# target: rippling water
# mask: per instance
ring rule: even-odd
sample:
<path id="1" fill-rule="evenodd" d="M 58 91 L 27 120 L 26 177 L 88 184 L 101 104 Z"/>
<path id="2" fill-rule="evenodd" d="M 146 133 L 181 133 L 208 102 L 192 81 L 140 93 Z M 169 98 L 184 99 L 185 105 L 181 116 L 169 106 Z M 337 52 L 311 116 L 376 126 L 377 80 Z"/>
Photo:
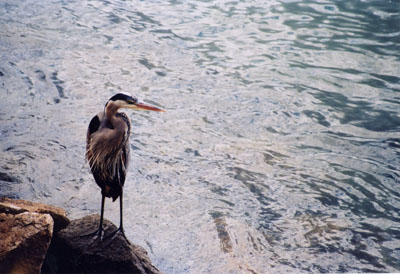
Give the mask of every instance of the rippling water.
<path id="1" fill-rule="evenodd" d="M 131 93 L 166 108 L 166 113 L 130 113 L 135 132 L 131 138 L 132 162 L 126 184 L 125 215 L 127 235 L 132 241 L 145 247 L 156 266 L 166 273 L 226 273 L 341 272 L 400 272 L 400 186 L 399 182 L 400 126 L 400 1 L 298 1 L 294 0 L 278 1 L 121 1 L 6 0 L 0 2 L 0 150 L 0 195 L 45 202 L 66 208 L 72 219 L 100 211 L 100 192 L 94 182 L 84 158 L 86 128 L 92 116 L 101 110 L 108 98 L 120 91 Z M 105 217 L 118 222 L 118 204 L 107 201 Z"/>

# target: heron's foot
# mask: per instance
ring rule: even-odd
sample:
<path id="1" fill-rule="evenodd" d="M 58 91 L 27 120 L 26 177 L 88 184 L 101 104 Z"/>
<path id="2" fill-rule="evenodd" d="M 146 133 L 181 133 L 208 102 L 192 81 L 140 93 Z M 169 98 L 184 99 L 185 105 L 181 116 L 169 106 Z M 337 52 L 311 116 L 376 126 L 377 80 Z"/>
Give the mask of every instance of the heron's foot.
<path id="1" fill-rule="evenodd" d="M 104 229 L 99 227 L 96 231 L 86 234 L 80 235 L 77 237 L 84 238 L 88 237 L 91 238 L 89 245 L 93 245 L 94 243 L 98 241 L 102 242 L 104 238 L 105 232 L 104 234 Z"/>
<path id="2" fill-rule="evenodd" d="M 98 236 L 100 236 L 102 234 L 104 235 L 103 229 L 98 228 L 96 231 L 86 234 L 81 235 L 77 236 L 82 238 L 87 237 L 93 237 L 97 235 Z"/>
<path id="3" fill-rule="evenodd" d="M 104 241 L 108 242 L 107 243 L 107 246 L 111 244 L 111 243 L 118 235 L 122 235 L 122 236 L 129 245 L 130 245 L 130 243 L 126 236 L 124 232 L 124 229 L 120 227 L 116 230 L 112 232 L 104 237 Z"/>

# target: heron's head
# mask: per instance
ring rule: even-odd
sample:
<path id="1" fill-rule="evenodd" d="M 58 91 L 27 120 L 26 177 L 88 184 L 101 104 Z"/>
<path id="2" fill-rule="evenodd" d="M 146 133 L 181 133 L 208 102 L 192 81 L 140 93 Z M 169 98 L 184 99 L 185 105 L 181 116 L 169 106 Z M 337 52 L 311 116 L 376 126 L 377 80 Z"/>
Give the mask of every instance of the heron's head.
<path id="1" fill-rule="evenodd" d="M 145 110 L 162 112 L 165 111 L 155 106 L 141 102 L 135 97 L 126 94 L 120 93 L 118 93 L 109 99 L 105 107 L 106 112 L 107 111 L 115 112 L 120 108 L 127 108 L 137 110 Z"/>

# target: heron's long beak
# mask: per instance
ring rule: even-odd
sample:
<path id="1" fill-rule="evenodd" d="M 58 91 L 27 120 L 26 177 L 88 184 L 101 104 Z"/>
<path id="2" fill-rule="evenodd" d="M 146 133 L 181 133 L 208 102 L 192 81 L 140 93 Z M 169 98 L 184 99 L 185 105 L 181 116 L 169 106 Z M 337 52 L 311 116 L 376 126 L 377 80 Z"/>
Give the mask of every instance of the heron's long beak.
<path id="1" fill-rule="evenodd" d="M 147 110 L 151 111 L 164 112 L 164 110 L 155 106 L 138 101 L 134 104 L 131 104 L 127 105 L 127 107 L 132 109 L 139 110 Z"/>

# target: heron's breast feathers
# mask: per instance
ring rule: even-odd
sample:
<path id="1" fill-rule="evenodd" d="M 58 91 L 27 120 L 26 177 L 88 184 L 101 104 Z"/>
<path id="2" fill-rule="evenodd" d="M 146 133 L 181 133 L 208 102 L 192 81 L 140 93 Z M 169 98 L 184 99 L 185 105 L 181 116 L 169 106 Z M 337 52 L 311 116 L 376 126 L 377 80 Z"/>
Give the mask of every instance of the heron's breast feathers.
<path id="1" fill-rule="evenodd" d="M 129 160 L 129 146 L 130 124 L 129 118 L 123 113 L 117 113 L 115 119 L 111 120 L 105 120 L 101 113 L 93 118 L 89 126 L 87 134 L 86 159 L 87 159 L 93 174 L 100 180 L 109 181 L 119 177 L 118 181 L 124 181 L 125 179 L 126 170 Z"/>
<path id="2" fill-rule="evenodd" d="M 96 170 L 99 174 L 99 175 L 104 174 L 104 177 L 114 176 L 116 174 L 122 151 L 123 147 L 121 143 L 122 140 L 118 140 L 110 141 L 110 139 L 106 137 L 102 134 L 94 133 L 89 137 L 87 145 L 86 157 L 90 166 L 92 170 Z"/>

